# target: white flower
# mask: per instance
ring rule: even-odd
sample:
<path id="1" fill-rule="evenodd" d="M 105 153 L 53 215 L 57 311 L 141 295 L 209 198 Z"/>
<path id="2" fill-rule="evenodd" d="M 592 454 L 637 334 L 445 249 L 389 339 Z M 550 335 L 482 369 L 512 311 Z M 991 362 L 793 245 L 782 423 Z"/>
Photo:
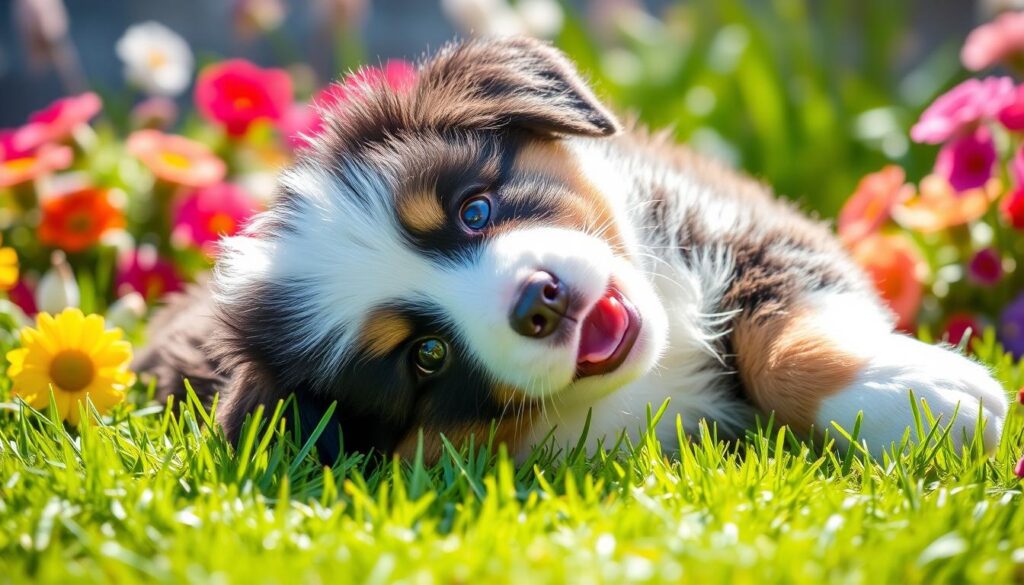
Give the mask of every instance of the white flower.
<path id="1" fill-rule="evenodd" d="M 176 33 L 160 23 L 150 21 L 130 26 L 116 44 L 116 52 L 125 65 L 124 73 L 127 80 L 149 94 L 172 97 L 181 94 L 188 86 L 192 75 L 194 64 L 193 54 L 186 41 Z"/>
<path id="2" fill-rule="evenodd" d="M 35 294 L 37 309 L 41 312 L 47 312 L 51 314 L 57 314 L 66 308 L 79 306 L 80 298 L 80 291 L 73 273 L 62 253 L 56 252 L 52 259 L 53 267 L 43 275 L 38 284 Z"/>
<path id="3" fill-rule="evenodd" d="M 544 38 L 552 38 L 561 30 L 563 22 L 563 11 L 557 0 L 520 0 L 511 5 L 508 0 L 442 0 L 442 7 L 449 19 L 465 32 L 479 36 L 497 36 L 528 35 Z"/>
<path id="4" fill-rule="evenodd" d="M 145 300 L 139 293 L 133 291 L 126 294 L 113 303 L 108 309 L 106 313 L 106 324 L 107 328 L 120 328 L 125 331 L 132 331 L 145 315 L 147 310 L 147 306 Z"/>

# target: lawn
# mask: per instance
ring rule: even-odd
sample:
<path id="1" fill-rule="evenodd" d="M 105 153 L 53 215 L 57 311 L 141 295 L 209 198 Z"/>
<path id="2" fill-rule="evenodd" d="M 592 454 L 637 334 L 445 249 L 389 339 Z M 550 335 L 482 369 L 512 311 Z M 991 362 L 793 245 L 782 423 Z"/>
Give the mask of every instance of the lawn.
<path id="1" fill-rule="evenodd" d="M 690 429 L 677 444 L 617 444 L 596 455 L 538 449 L 529 461 L 513 464 L 500 449 L 451 448 L 437 465 L 349 456 L 326 468 L 292 435 L 285 406 L 250 425 L 236 451 L 209 424 L 210 413 L 192 403 L 168 406 L 120 407 L 108 419 L 91 416 L 72 433 L 43 413 L 8 405 L 0 420 L 0 581 L 44 583 L 91 582 L 277 582 L 532 583 L 591 582 L 850 583 L 1018 582 L 1024 578 L 1024 498 L 1013 468 L 1023 447 L 1021 407 L 1013 408 L 1000 448 L 990 457 L 976 447 L 959 454 L 939 431 L 922 441 L 910 430 L 911 443 L 902 454 L 876 462 L 856 452 L 800 443 L 781 430 L 754 432 L 737 444 L 716 440 L 713 428 Z M 1024 382 L 1024 370 L 998 350 L 991 338 L 976 344 L 977 352 L 1012 389 Z"/>
<path id="2" fill-rule="evenodd" d="M 687 582 L 702 583 L 1024 583 L 1024 405 L 1012 406 L 1001 444 L 991 453 L 974 444 L 957 453 L 941 424 L 932 427 L 924 405 L 904 441 L 881 460 L 834 444 L 827 435 L 856 438 L 857 429 L 833 429 L 809 444 L 766 422 L 738 442 L 720 440 L 713 427 L 679 429 L 677 443 L 620 441 L 597 453 L 540 446 L 527 461 L 515 462 L 483 436 L 476 445 L 449 445 L 438 464 L 351 454 L 326 467 L 290 424 L 292 404 L 254 416 L 237 445 L 228 444 L 198 399 L 166 405 L 153 401 L 153 389 L 131 379 L 127 349 L 98 403 L 71 409 L 28 382 L 11 382 L 26 358 L 0 360 L 0 582 L 403 583 Z M 1014 403 L 1024 401 L 1024 268 L 1024 130 L 1024 13 L 1011 14 L 912 56 L 922 27 L 903 3 L 886 0 L 686 0 L 652 14 L 629 2 L 587 3 L 587 14 L 555 0 L 513 1 L 499 22 L 484 22 L 474 0 L 450 1 L 445 14 L 468 35 L 486 25 L 540 35 L 565 51 L 616 110 L 759 178 L 818 217 L 835 218 L 838 235 L 907 330 L 929 341 L 945 339 L 991 367 Z M 205 277 L 215 262 L 219 237 L 237 234 L 252 215 L 273 202 L 275 173 L 295 159 L 324 122 L 318 107 L 347 108 L 358 84 L 387 84 L 396 92 L 416 83 L 416 66 L 401 55 L 365 55 L 358 20 L 314 22 L 335 45 L 329 59 L 286 35 L 284 8 L 275 21 L 242 22 L 235 35 L 256 34 L 277 60 L 258 63 L 190 45 L 186 33 L 152 21 L 132 24 L 116 44 L 127 77 L 123 86 L 67 83 L 67 93 L 0 136 L 0 356 L 33 342 L 17 333 L 41 314 L 71 311 L 119 328 L 137 351 L 144 346 L 146 321 L 167 294 Z M 346 77 L 344 71 L 360 63 L 378 64 Z M 279 3 L 237 2 L 245 10 Z M 648 424 L 658 419 L 663 405 L 653 404 Z M 537 28 L 537 6 L 549 19 Z"/>

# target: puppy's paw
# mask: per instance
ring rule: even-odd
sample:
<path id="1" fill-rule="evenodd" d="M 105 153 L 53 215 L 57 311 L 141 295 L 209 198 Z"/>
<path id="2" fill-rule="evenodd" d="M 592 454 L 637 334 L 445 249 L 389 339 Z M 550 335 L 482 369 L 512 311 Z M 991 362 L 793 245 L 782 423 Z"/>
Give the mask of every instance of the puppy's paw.
<path id="1" fill-rule="evenodd" d="M 953 424 L 950 435 L 958 449 L 966 442 L 972 441 L 979 417 L 984 421 L 983 440 L 986 449 L 991 450 L 998 445 L 1008 407 L 1007 393 L 983 366 L 949 349 L 926 344 L 902 335 L 892 334 L 883 338 L 875 345 L 865 366 L 852 384 L 822 401 L 815 422 L 819 429 L 831 428 L 833 421 L 852 432 L 858 412 L 864 412 L 859 439 L 866 442 L 873 455 L 879 456 L 893 444 L 900 442 L 907 428 L 915 425 L 910 393 L 923 402 L 941 427 Z M 931 431 L 925 420 L 925 433 Z M 911 434 L 913 440 L 924 439 Z"/>

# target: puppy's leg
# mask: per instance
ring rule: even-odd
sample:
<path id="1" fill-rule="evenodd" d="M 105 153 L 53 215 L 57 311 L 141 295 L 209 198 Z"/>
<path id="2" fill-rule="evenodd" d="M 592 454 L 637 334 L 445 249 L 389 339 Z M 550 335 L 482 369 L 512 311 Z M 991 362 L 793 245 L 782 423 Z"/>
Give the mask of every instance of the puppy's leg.
<path id="1" fill-rule="evenodd" d="M 925 403 L 941 427 L 953 423 L 951 436 L 958 447 L 972 438 L 980 412 L 985 422 L 983 441 L 989 450 L 997 446 L 1008 405 L 1007 394 L 984 367 L 951 350 L 926 344 L 894 332 L 888 319 L 872 300 L 857 295 L 815 292 L 789 308 L 759 315 L 741 316 L 734 326 L 733 341 L 740 377 L 751 400 L 764 412 L 774 412 L 777 421 L 804 432 L 813 427 L 820 432 L 836 423 L 852 432 L 858 413 L 864 412 L 860 437 L 876 457 L 901 440 L 908 427 L 915 425 L 910 393 Z"/>

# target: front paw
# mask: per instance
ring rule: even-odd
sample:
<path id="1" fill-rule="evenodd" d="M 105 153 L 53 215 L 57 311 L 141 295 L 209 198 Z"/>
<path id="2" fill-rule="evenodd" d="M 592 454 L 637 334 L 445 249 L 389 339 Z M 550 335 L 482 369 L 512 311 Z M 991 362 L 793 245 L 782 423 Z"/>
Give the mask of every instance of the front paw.
<path id="1" fill-rule="evenodd" d="M 982 440 L 986 449 L 991 451 L 998 445 L 1008 407 L 1008 397 L 1003 388 L 983 366 L 949 349 L 923 343 L 905 336 L 893 334 L 880 341 L 854 382 L 846 388 L 822 401 L 816 420 L 818 428 L 831 428 L 833 420 L 848 431 L 852 431 L 858 412 L 864 412 L 860 436 L 874 455 L 879 456 L 894 443 L 899 444 L 908 427 L 913 427 L 915 423 L 910 393 L 925 404 L 940 426 L 952 425 L 950 436 L 958 449 L 973 440 L 979 416 L 983 422 Z M 930 431 L 926 420 L 925 433 Z"/>

